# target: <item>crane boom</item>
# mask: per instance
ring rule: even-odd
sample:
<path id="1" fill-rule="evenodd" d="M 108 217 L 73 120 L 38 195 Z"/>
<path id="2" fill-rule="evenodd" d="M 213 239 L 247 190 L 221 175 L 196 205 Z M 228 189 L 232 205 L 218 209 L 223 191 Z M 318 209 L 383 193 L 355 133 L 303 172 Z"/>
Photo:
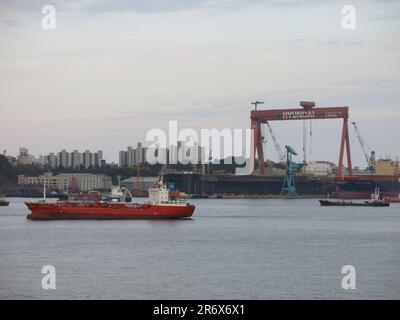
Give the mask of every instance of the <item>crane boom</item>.
<path id="1" fill-rule="evenodd" d="M 364 155 L 366 159 L 367 163 L 369 163 L 370 159 L 369 155 L 370 149 L 366 144 L 360 132 L 356 123 L 357 122 L 352 122 L 352 126 L 353 125 L 357 136 L 360 144 L 362 148 Z"/>
<path id="2" fill-rule="evenodd" d="M 280 161 L 284 162 L 285 160 L 286 162 L 286 158 L 285 154 L 282 149 L 277 139 L 274 134 L 270 125 L 267 120 L 266 125 L 267 125 L 272 139 L 276 150 L 278 154 Z"/>
<path id="3" fill-rule="evenodd" d="M 352 122 L 352 126 L 353 125 L 360 144 L 361 146 L 368 165 L 368 168 L 373 172 L 374 172 L 375 156 L 375 151 L 371 151 L 373 150 L 367 145 L 360 132 L 356 123 L 357 122 Z"/>

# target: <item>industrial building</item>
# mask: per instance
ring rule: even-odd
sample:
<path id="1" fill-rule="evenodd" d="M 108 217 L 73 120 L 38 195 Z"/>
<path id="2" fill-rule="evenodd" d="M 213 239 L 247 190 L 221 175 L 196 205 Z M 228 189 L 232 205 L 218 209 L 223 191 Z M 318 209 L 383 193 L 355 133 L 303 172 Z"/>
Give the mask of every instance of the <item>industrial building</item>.
<path id="1" fill-rule="evenodd" d="M 160 179 L 157 177 L 131 177 L 121 181 L 121 186 L 125 186 L 127 188 L 132 191 L 135 190 L 140 189 L 138 190 L 146 191 L 156 183 Z"/>

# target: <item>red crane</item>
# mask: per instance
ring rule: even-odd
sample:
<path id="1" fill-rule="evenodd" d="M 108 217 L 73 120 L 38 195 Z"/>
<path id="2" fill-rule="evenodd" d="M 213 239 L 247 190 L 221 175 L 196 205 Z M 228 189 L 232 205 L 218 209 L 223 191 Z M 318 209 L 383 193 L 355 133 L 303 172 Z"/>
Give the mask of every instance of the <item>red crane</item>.
<path id="1" fill-rule="evenodd" d="M 346 146 L 348 169 L 348 174 L 352 176 L 352 167 L 350 145 L 348 124 L 349 112 L 349 107 L 345 106 L 341 107 L 315 107 L 315 102 L 309 101 L 300 101 L 300 108 L 282 109 L 260 110 L 255 109 L 251 111 L 251 128 L 254 132 L 252 161 L 254 161 L 257 152 L 258 156 L 260 173 L 264 175 L 265 171 L 263 145 L 263 139 L 261 129 L 261 124 L 271 121 L 301 120 L 312 119 L 343 119 L 342 135 L 341 139 L 338 169 L 338 176 L 343 178 L 343 166 L 344 150 Z"/>

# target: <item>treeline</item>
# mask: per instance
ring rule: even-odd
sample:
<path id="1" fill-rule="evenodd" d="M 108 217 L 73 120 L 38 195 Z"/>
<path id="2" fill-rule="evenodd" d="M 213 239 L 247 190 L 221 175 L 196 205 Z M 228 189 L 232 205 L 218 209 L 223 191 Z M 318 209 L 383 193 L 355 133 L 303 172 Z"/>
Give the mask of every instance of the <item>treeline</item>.
<path id="1" fill-rule="evenodd" d="M 112 177 L 113 183 L 117 183 L 117 176 L 121 176 L 121 180 L 138 175 L 137 174 L 137 167 L 121 167 L 108 165 L 101 167 L 96 166 L 87 168 L 82 167 L 76 168 L 63 168 L 61 167 L 53 168 L 36 164 L 11 166 L 6 156 L 0 155 L 0 183 L 8 182 L 11 183 L 17 183 L 18 179 L 18 175 L 22 174 L 28 176 L 37 176 L 47 172 L 51 172 L 55 175 L 62 173 L 81 173 L 104 174 Z M 206 172 L 219 172 L 234 173 L 236 168 L 239 166 L 234 163 L 224 163 L 228 161 L 221 161 L 221 164 L 212 164 L 210 168 L 206 164 Z M 158 176 L 161 170 L 161 165 L 159 164 L 152 165 L 148 164 L 142 164 L 140 167 L 140 176 Z M 180 164 L 168 165 L 169 169 L 181 171 L 192 171 L 194 167 L 192 164 L 184 165 Z M 201 165 L 194 165 L 199 170 Z"/>
<path id="2" fill-rule="evenodd" d="M 0 155 L 0 183 L 3 182 L 9 182 L 13 181 L 16 176 L 17 178 L 17 173 L 14 167 L 12 167 L 6 157 L 2 155 Z"/>
<path id="3" fill-rule="evenodd" d="M 121 176 L 121 179 L 125 179 L 137 175 L 137 167 L 120 167 L 108 165 L 101 167 L 90 167 L 86 169 L 84 167 L 76 168 L 64 168 L 60 167 L 54 168 L 35 164 L 11 166 L 7 158 L 0 154 L 0 183 L 17 183 L 18 179 L 18 175 L 22 174 L 28 176 L 37 176 L 47 172 L 51 172 L 55 175 L 62 173 L 81 173 L 104 174 L 112 177 L 115 183 L 117 179 L 117 176 Z M 145 164 L 140 166 L 140 172 L 141 176 L 157 176 L 161 169 L 161 165 L 151 165 Z"/>

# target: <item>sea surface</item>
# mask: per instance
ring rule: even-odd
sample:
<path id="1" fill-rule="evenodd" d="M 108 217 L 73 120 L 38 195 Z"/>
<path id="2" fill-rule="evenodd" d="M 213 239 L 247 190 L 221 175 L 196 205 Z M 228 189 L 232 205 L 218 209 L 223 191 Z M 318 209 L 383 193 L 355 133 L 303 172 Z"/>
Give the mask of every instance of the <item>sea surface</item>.
<path id="1" fill-rule="evenodd" d="M 28 211 L 24 204 L 27 199 L 10 198 L 10 207 L 0 207 L 0 299 L 400 299 L 400 204 L 393 204 L 388 208 L 320 207 L 317 200 L 240 200 L 210 199 L 193 200 L 197 207 L 192 218 L 184 220 L 58 221 L 32 221 L 25 219 Z M 46 265 L 53 265 L 56 271 L 56 290 L 42 289 L 42 268 Z M 356 289 L 342 289 L 343 265 L 353 265 L 356 273 Z"/>

